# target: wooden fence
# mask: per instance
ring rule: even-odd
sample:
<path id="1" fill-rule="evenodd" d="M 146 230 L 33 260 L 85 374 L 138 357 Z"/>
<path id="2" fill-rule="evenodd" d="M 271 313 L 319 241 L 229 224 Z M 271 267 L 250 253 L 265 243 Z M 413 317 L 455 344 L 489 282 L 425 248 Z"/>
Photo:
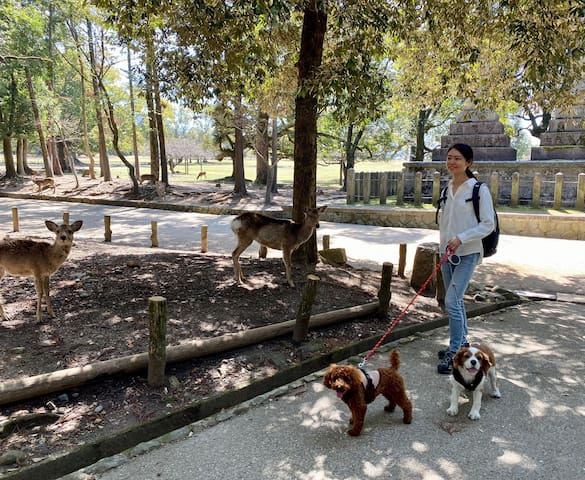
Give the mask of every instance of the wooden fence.
<path id="1" fill-rule="evenodd" d="M 556 173 L 552 179 L 550 175 L 543 176 L 539 171 L 524 176 L 517 172 L 505 176 L 494 170 L 487 179 L 476 173 L 479 179 L 488 184 L 495 205 L 505 205 L 513 207 L 528 206 L 533 208 L 550 207 L 555 209 L 572 208 L 582 211 L 585 209 L 585 172 L 574 175 L 568 175 L 561 172 Z M 403 172 L 356 172 L 352 169 L 347 170 L 347 204 L 358 202 L 368 204 L 377 198 L 381 205 L 387 204 L 387 196 L 396 196 L 396 205 L 412 204 L 416 206 L 429 203 L 436 205 L 442 188 L 447 185 L 449 177 L 443 175 L 438 171 L 433 171 L 431 179 L 420 171 L 416 171 L 410 180 Z"/>

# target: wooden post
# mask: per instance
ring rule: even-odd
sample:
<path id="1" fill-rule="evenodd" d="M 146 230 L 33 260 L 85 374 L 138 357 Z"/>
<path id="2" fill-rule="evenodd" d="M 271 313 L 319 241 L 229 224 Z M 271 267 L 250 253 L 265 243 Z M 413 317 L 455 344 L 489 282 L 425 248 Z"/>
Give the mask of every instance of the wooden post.
<path id="1" fill-rule="evenodd" d="M 382 268 L 381 286 L 378 292 L 379 306 L 378 312 L 380 316 L 384 317 L 388 316 L 391 297 L 392 294 L 391 289 L 391 285 L 393 268 L 393 264 L 389 262 L 384 262 Z"/>
<path id="2" fill-rule="evenodd" d="M 158 387 L 164 385 L 166 361 L 166 336 L 167 314 L 167 307 L 166 298 L 159 296 L 154 296 L 149 299 L 149 340 L 148 381 L 149 386 Z"/>
<path id="3" fill-rule="evenodd" d="M 317 286 L 320 279 L 318 276 L 311 274 L 307 275 L 307 280 L 297 315 L 295 326 L 293 332 L 293 342 L 300 343 L 304 340 L 308 332 L 312 307 L 316 296 Z"/>
<path id="4" fill-rule="evenodd" d="M 362 178 L 362 182 L 363 202 L 365 204 L 369 204 L 370 202 L 371 190 L 371 172 L 365 172 Z"/>
<path id="5" fill-rule="evenodd" d="M 69 224 L 69 220 L 70 216 L 68 211 L 64 211 L 63 214 L 63 223 L 65 224 Z"/>
<path id="6" fill-rule="evenodd" d="M 14 232 L 19 232 L 19 225 L 18 208 L 14 207 L 11 209 L 12 213 L 13 231 Z"/>
<path id="7" fill-rule="evenodd" d="M 381 174 L 379 182 L 379 201 L 380 205 L 385 205 L 387 201 L 388 179 L 388 174 L 385 172 Z"/>
<path id="8" fill-rule="evenodd" d="M 151 245 L 153 248 L 159 246 L 158 239 L 158 233 L 157 222 L 155 221 L 151 221 L 151 232 L 152 230 L 151 237 Z"/>
<path id="9" fill-rule="evenodd" d="M 397 206 L 400 206 L 404 204 L 404 170 L 403 170 L 398 177 L 397 182 L 396 203 Z"/>
<path id="10" fill-rule="evenodd" d="M 406 254 L 407 256 L 407 244 L 405 243 L 401 243 L 399 247 L 399 257 L 398 276 L 401 278 L 405 278 Z"/>
<path id="11" fill-rule="evenodd" d="M 104 234 L 105 238 L 105 242 L 107 243 L 112 241 L 111 219 L 109 215 L 105 215 L 104 218 L 104 222 L 105 230 Z"/>
<path id="12" fill-rule="evenodd" d="M 536 209 L 540 208 L 540 202 L 541 192 L 542 180 L 540 172 L 535 172 L 533 180 L 532 199 L 532 208 Z"/>
<path id="13" fill-rule="evenodd" d="M 347 200 L 347 204 L 351 204 L 355 203 L 355 170 L 352 168 L 348 168 L 346 175 L 346 186 Z"/>
<path id="14" fill-rule="evenodd" d="M 330 235 L 323 235 L 322 239 L 323 245 L 323 250 L 327 250 L 330 249 Z"/>
<path id="15" fill-rule="evenodd" d="M 434 269 L 434 259 L 435 255 L 439 250 L 439 244 L 434 242 L 430 242 L 426 243 L 422 243 L 418 245 L 415 254 L 412 271 L 410 285 L 416 292 L 421 288 L 432 273 Z M 421 295 L 428 297 L 435 297 L 436 289 L 436 277 L 433 277 L 431 281 L 428 284 L 425 290 L 421 292 Z"/>
<path id="16" fill-rule="evenodd" d="M 202 225 L 201 230 L 201 253 L 207 253 L 208 249 L 208 225 Z"/>
<path id="17" fill-rule="evenodd" d="M 559 210 L 562 208 L 562 200 L 563 178 L 563 172 L 558 172 L 555 176 L 554 202 L 554 209 Z"/>
<path id="18" fill-rule="evenodd" d="M 499 179 L 498 172 L 496 171 L 491 173 L 491 177 L 490 192 L 491 194 L 494 207 L 498 205 L 498 199 Z"/>
<path id="19" fill-rule="evenodd" d="M 421 206 L 422 204 L 422 173 L 423 172 L 419 171 L 415 173 L 414 188 L 414 205 L 417 206 Z"/>
<path id="20" fill-rule="evenodd" d="M 577 193 L 575 207 L 576 209 L 581 211 L 584 210 L 585 204 L 585 173 L 578 173 L 577 189 Z"/>
<path id="21" fill-rule="evenodd" d="M 440 178 L 441 180 L 440 172 L 436 171 L 433 173 L 432 200 L 432 205 L 437 205 L 439 200 L 440 192 Z"/>
<path id="22" fill-rule="evenodd" d="M 514 208 L 518 206 L 519 196 L 519 186 L 520 176 L 519 172 L 514 172 L 512 175 L 511 194 L 510 202 L 510 206 Z"/>

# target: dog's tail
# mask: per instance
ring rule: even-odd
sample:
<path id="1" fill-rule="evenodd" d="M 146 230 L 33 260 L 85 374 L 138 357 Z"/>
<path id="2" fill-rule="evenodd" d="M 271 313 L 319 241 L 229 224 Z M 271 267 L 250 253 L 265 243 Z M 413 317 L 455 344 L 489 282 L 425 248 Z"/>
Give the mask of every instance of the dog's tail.
<path id="1" fill-rule="evenodd" d="M 390 356 L 390 363 L 393 368 L 397 370 L 399 368 L 400 364 L 400 355 L 398 350 L 396 349 L 395 349 L 391 351 Z"/>

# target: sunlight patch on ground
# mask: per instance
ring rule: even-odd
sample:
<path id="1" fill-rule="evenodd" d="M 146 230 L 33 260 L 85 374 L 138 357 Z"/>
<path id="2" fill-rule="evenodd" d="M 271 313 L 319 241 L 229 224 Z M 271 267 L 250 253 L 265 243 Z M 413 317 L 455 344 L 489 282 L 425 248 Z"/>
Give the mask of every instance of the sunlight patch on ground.
<path id="1" fill-rule="evenodd" d="M 388 467 L 392 465 L 392 463 L 388 457 L 379 460 L 378 464 L 374 464 L 366 460 L 363 464 L 363 471 L 364 475 L 368 478 L 387 478 L 386 474 L 388 471 Z"/>
<path id="2" fill-rule="evenodd" d="M 502 465 L 509 466 L 518 465 L 522 465 L 524 468 L 532 470 L 536 468 L 537 466 L 533 460 L 525 455 L 521 453 L 510 450 L 504 450 L 504 453 L 498 457 L 497 462 Z"/>

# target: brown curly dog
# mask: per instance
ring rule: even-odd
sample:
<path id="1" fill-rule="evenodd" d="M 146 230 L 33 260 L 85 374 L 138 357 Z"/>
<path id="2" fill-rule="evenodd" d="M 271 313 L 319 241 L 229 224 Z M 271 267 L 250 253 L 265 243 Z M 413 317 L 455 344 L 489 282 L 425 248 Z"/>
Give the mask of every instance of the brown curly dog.
<path id="1" fill-rule="evenodd" d="M 403 411 L 403 422 L 409 425 L 412 421 L 412 404 L 407 395 L 403 379 L 397 370 L 400 364 L 400 356 L 398 350 L 392 350 L 390 357 L 391 368 L 382 368 L 368 372 L 350 365 L 340 365 L 332 364 L 326 371 L 323 382 L 326 387 L 336 391 L 338 397 L 342 399 L 348 406 L 352 415 L 350 422 L 352 428 L 348 431 L 349 435 L 356 436 L 360 435 L 362 429 L 367 408 L 367 404 L 371 403 L 378 395 L 382 395 L 388 400 L 388 404 L 384 407 L 384 411 L 393 412 L 397 404 Z"/>

